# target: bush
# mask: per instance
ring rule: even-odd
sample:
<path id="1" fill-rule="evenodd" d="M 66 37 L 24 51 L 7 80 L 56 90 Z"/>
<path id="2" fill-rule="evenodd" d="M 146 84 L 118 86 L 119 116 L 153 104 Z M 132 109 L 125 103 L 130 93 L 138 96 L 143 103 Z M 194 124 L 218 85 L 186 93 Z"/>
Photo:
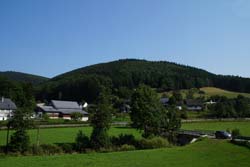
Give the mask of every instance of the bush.
<path id="1" fill-rule="evenodd" d="M 43 150 L 40 146 L 34 145 L 33 144 L 29 152 L 33 154 L 34 155 L 42 155 L 43 154 Z"/>
<path id="2" fill-rule="evenodd" d="M 250 142 L 249 141 L 239 140 L 232 140 L 232 144 L 233 143 L 237 145 L 246 147 L 250 149 Z"/>
<path id="3" fill-rule="evenodd" d="M 64 143 L 59 146 L 62 148 L 62 149 L 64 153 L 73 153 L 74 149 L 73 151 L 73 145 L 68 143 Z"/>
<path id="4" fill-rule="evenodd" d="M 188 114 L 187 111 L 181 111 L 180 116 L 182 119 L 187 119 L 188 118 Z"/>
<path id="5" fill-rule="evenodd" d="M 238 129 L 233 129 L 231 133 L 232 133 L 232 137 L 234 138 L 241 135 L 240 132 L 240 130 Z"/>
<path id="6" fill-rule="evenodd" d="M 76 151 L 80 152 L 84 152 L 86 149 L 87 148 L 91 147 L 90 146 L 90 141 L 89 137 L 84 134 L 82 134 L 84 133 L 80 130 L 77 135 L 77 136 L 75 140 L 76 144 L 75 142 L 75 147 Z"/>
<path id="7" fill-rule="evenodd" d="M 131 145 L 125 144 L 120 147 L 120 151 L 132 151 L 136 149 L 134 145 Z"/>
<path id="8" fill-rule="evenodd" d="M 110 138 L 108 136 L 107 130 L 106 130 L 102 128 L 94 128 L 91 135 L 91 147 L 98 150 L 98 149 L 103 148 L 109 148 L 110 144 Z"/>
<path id="9" fill-rule="evenodd" d="M 50 119 L 47 113 L 45 113 L 42 115 L 42 119 L 46 121 L 48 121 Z"/>
<path id="10" fill-rule="evenodd" d="M 82 114 L 78 112 L 75 112 L 71 114 L 71 119 L 75 121 L 81 121 L 83 116 Z"/>
<path id="11" fill-rule="evenodd" d="M 0 146 L 0 153 L 5 153 L 6 149 L 6 146 Z"/>
<path id="12" fill-rule="evenodd" d="M 50 155 L 59 154 L 63 153 L 63 151 L 59 146 L 47 144 L 43 144 L 39 146 L 42 148 L 44 154 Z"/>
<path id="13" fill-rule="evenodd" d="M 116 146 L 121 146 L 126 144 L 129 145 L 136 145 L 137 142 L 134 136 L 132 135 L 124 134 L 126 135 L 122 134 L 121 134 L 117 137 L 112 137 L 111 139 L 111 143 Z"/>
<path id="14" fill-rule="evenodd" d="M 139 148 L 144 149 L 152 149 L 165 147 L 169 146 L 169 145 L 168 141 L 164 138 L 160 137 L 154 137 L 150 139 L 146 139 L 144 138 L 139 141 Z"/>
<path id="15" fill-rule="evenodd" d="M 28 151 L 29 147 L 30 139 L 29 141 L 29 136 L 25 130 L 17 130 L 11 137 L 10 144 L 9 142 L 9 147 L 12 152 L 18 152 L 23 153 L 27 151 Z"/>

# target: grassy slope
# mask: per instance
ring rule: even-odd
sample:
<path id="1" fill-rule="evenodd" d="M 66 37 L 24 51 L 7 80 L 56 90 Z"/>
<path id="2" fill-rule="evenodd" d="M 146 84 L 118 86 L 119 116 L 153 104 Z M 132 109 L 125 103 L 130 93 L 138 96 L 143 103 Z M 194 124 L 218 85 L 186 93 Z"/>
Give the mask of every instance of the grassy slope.
<path id="1" fill-rule="evenodd" d="M 237 95 L 242 95 L 248 97 L 250 97 L 250 94 L 248 93 L 242 93 L 229 91 L 217 88 L 211 87 L 206 87 L 199 89 L 205 92 L 207 96 L 219 95 L 228 97 L 229 98 L 233 98 L 239 96 Z"/>
<path id="2" fill-rule="evenodd" d="M 107 153 L 80 154 L 72 155 L 44 156 L 38 156 L 16 157 L 12 157 L 2 158 L 0 162 L 0 166 L 17 167 L 30 167 L 28 166 L 37 167 L 47 167 L 51 166 L 56 167 L 125 167 L 153 167 L 165 167 L 169 166 L 174 167 L 202 167 L 210 166 L 217 167 L 223 166 L 232 167 L 239 166 L 243 167 L 245 166 L 249 166 L 250 162 L 249 155 L 250 157 L 250 153 L 249 149 L 231 144 L 226 141 L 216 140 L 204 140 L 185 147 L 178 147 L 162 149 L 153 150 L 133 151 L 129 152 Z"/>
<path id="3" fill-rule="evenodd" d="M 238 95 L 242 95 L 246 97 L 250 97 L 250 93 L 242 93 L 230 91 L 224 90 L 219 88 L 211 87 L 204 87 L 199 89 L 205 92 L 205 97 L 209 98 L 210 97 L 216 95 L 225 96 L 229 98 L 234 98 L 238 96 Z M 187 89 L 182 89 L 184 90 L 180 90 L 184 98 L 186 98 L 186 95 L 188 91 Z M 172 91 L 168 92 L 164 92 L 164 94 L 168 94 L 166 95 L 170 96 L 172 95 Z M 200 96 L 197 92 L 196 94 L 195 92 L 194 97 L 198 97 Z M 158 94 L 160 95 L 160 98 L 163 93 Z"/>

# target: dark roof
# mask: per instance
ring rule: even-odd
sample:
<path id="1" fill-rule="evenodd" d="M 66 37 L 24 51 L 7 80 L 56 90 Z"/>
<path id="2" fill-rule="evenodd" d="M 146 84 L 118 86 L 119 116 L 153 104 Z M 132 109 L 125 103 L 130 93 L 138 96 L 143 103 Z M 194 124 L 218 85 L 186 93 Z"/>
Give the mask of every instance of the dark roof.
<path id="1" fill-rule="evenodd" d="M 45 112 L 50 112 L 53 113 L 51 112 L 58 113 L 58 110 L 56 109 L 52 106 L 37 106 Z"/>
<path id="2" fill-rule="evenodd" d="M 69 101 L 65 101 L 53 100 L 51 101 L 52 105 L 53 106 L 37 106 L 45 112 L 54 113 L 71 114 L 75 112 L 78 112 L 83 114 L 84 115 L 88 115 L 88 113 L 87 112 L 82 110 L 77 102 Z"/>
<path id="3" fill-rule="evenodd" d="M 7 98 L 4 98 L 0 99 L 0 109 L 5 110 L 10 110 L 8 109 L 12 110 L 16 110 L 17 108 L 15 104 L 11 99 Z"/>
<path id="4" fill-rule="evenodd" d="M 169 102 L 169 98 L 161 98 L 160 101 L 161 103 L 165 104 Z"/>
<path id="5" fill-rule="evenodd" d="M 203 101 L 202 100 L 194 99 L 188 99 L 185 101 L 187 106 L 202 106 L 203 105 Z"/>
<path id="6" fill-rule="evenodd" d="M 80 107 L 78 103 L 73 101 L 65 101 L 53 100 L 51 101 L 53 106 L 58 109 L 80 109 Z"/>

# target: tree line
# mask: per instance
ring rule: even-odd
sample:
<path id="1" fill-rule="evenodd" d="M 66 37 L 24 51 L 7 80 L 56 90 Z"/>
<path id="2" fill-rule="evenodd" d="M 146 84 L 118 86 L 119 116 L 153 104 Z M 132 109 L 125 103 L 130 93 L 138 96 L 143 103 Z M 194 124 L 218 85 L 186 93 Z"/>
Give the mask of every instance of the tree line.
<path id="1" fill-rule="evenodd" d="M 111 89 L 113 94 L 115 94 L 117 90 L 123 87 L 131 90 L 136 88 L 141 84 L 147 85 L 160 91 L 164 91 L 184 89 L 197 88 L 211 86 L 233 91 L 244 92 L 250 92 L 250 79 L 240 77 L 216 75 L 200 69 L 188 66 L 181 65 L 174 63 L 160 61 L 156 62 L 142 60 L 128 59 L 126 60 L 122 60 L 90 66 L 72 71 L 68 73 L 58 76 L 37 87 L 36 92 L 36 98 L 40 100 L 58 98 L 70 100 L 75 100 L 80 102 L 83 98 L 90 103 L 94 102 L 97 98 L 101 88 L 103 86 Z"/>
<path id="2" fill-rule="evenodd" d="M 112 116 L 112 111 L 114 110 L 112 101 L 114 97 L 109 89 L 103 88 L 98 96 L 97 103 L 87 110 L 90 112 L 90 123 L 93 128 L 90 138 L 81 131 L 79 131 L 76 137 L 76 142 L 72 144 L 64 143 L 60 147 L 49 145 L 31 145 L 29 136 L 27 130 L 32 128 L 36 128 L 36 125 L 30 117 L 32 112 L 31 106 L 24 106 L 16 111 L 10 121 L 8 126 L 12 127 L 15 131 L 11 136 L 10 142 L 6 146 L 6 150 L 11 152 L 24 154 L 26 153 L 39 154 L 40 151 L 47 153 L 56 152 L 62 148 L 66 150 L 71 150 L 73 149 L 78 152 L 84 152 L 87 150 L 92 150 L 99 151 L 104 149 L 119 150 L 141 149 L 165 147 L 170 143 L 176 143 L 176 132 L 181 126 L 181 121 L 174 109 L 166 109 L 160 102 L 156 92 L 146 85 L 140 85 L 132 94 L 132 99 L 133 103 L 131 104 L 132 110 L 131 115 L 131 119 L 133 123 L 133 127 L 144 132 L 141 135 L 145 138 L 137 141 L 133 135 L 126 135 L 120 134 L 119 137 L 110 137 L 108 134 L 108 130 L 110 129 Z"/>
<path id="3" fill-rule="evenodd" d="M 216 104 L 209 106 L 209 117 L 222 118 L 245 118 L 245 117 L 249 118 L 250 116 L 250 98 L 248 98 L 240 95 L 236 98 L 230 99 L 224 96 L 215 96 L 211 97 L 212 100 L 216 102 Z"/>

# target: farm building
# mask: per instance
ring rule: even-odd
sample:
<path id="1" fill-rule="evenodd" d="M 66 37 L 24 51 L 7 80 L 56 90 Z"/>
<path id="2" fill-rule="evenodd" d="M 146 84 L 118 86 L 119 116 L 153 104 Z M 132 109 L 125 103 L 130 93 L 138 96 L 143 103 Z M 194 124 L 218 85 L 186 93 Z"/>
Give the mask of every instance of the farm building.
<path id="1" fill-rule="evenodd" d="M 168 106 L 169 102 L 169 98 L 161 98 L 160 101 L 164 106 Z"/>
<path id="2" fill-rule="evenodd" d="M 82 115 L 82 121 L 87 121 L 88 119 L 88 113 L 84 111 L 83 110 L 82 106 L 80 106 L 77 102 L 71 101 L 66 101 L 52 100 L 50 104 L 48 105 L 43 104 L 45 103 L 37 104 L 37 106 L 36 113 L 37 117 L 42 117 L 43 114 L 47 114 L 48 115 L 50 119 L 57 119 L 59 118 L 66 119 L 70 120 L 73 113 L 81 113 Z"/>
<path id="3" fill-rule="evenodd" d="M 6 120 L 12 116 L 13 115 L 13 111 L 17 109 L 17 108 L 15 104 L 11 99 L 2 97 L 0 103 L 0 121 L 5 120 Z"/>
<path id="4" fill-rule="evenodd" d="M 185 103 L 186 105 L 188 110 L 195 111 L 199 111 L 203 109 L 204 105 L 202 100 L 192 99 L 187 99 L 186 101 L 185 99 Z"/>

